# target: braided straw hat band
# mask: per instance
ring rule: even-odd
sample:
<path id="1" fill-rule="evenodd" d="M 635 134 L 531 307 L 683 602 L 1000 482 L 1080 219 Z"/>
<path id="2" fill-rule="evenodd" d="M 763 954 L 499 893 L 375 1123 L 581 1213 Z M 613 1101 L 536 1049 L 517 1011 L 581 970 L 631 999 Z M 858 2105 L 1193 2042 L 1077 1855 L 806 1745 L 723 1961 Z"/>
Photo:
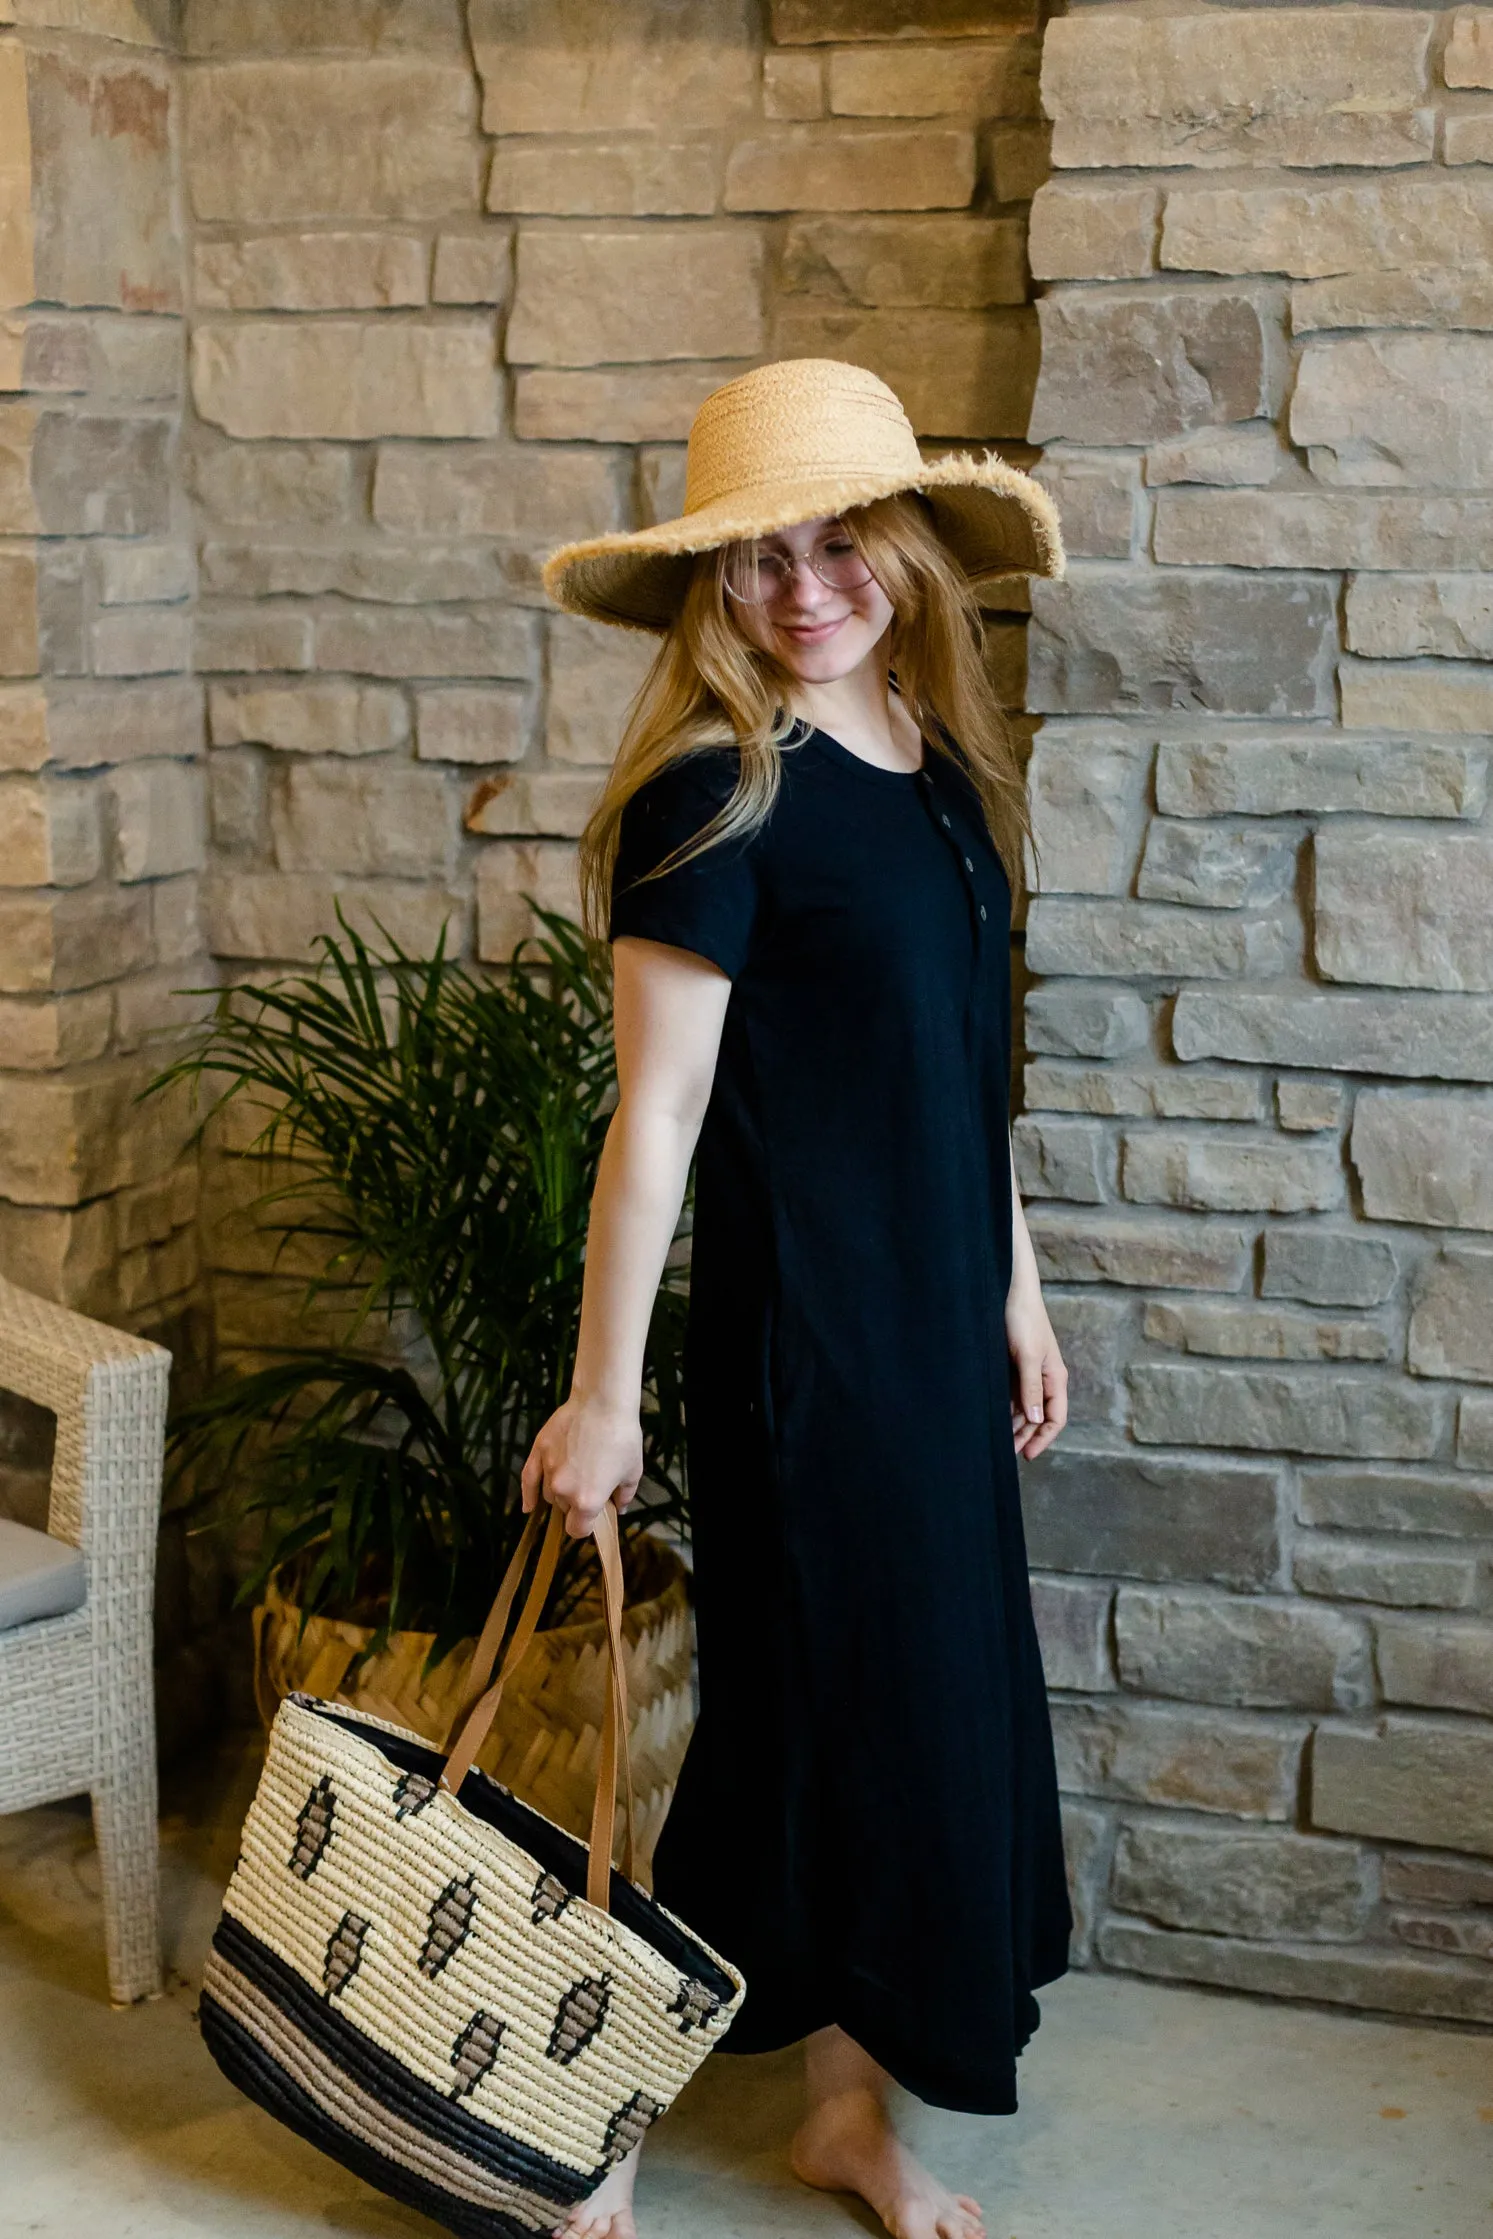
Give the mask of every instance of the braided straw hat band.
<path id="1" fill-rule="evenodd" d="M 1012 572 L 1059 576 L 1065 564 L 1057 514 L 1050 498 L 1032 479 L 994 455 L 953 454 L 926 462 L 895 392 L 866 369 L 832 360 L 794 358 L 758 368 L 713 392 L 700 407 L 690 431 L 684 512 L 679 518 L 642 530 L 566 544 L 544 565 L 544 587 L 560 607 L 604 622 L 660 632 L 672 625 L 687 583 L 693 555 L 914 489 L 926 494 L 943 540 L 971 580 Z"/>

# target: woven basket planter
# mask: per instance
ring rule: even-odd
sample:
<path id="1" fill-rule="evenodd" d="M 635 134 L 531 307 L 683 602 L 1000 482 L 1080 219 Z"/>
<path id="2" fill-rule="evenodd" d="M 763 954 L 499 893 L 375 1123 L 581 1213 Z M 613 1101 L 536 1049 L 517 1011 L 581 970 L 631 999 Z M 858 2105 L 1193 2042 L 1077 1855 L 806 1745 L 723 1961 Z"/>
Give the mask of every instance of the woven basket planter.
<path id="1" fill-rule="evenodd" d="M 573 1621 L 538 1633 L 505 1691 L 497 1723 L 477 1759 L 482 1768 L 547 1817 L 583 1839 L 589 1831 L 606 1681 L 605 1629 L 598 1599 L 583 1601 Z M 301 1610 L 271 1583 L 253 1614 L 256 1701 L 267 1726 L 285 1694 L 295 1691 L 339 1701 L 405 1727 L 442 1747 L 463 1697 L 474 1642 L 461 1643 L 428 1675 L 423 1671 L 433 1635 L 396 1631 L 383 1651 L 354 1664 L 373 1636 L 370 1628 L 313 1615 L 301 1631 Z M 631 1550 L 624 1632 L 640 1878 L 649 1879 L 653 1846 L 669 1806 L 693 1722 L 690 1625 L 683 1564 L 671 1549 L 645 1536 Z"/>

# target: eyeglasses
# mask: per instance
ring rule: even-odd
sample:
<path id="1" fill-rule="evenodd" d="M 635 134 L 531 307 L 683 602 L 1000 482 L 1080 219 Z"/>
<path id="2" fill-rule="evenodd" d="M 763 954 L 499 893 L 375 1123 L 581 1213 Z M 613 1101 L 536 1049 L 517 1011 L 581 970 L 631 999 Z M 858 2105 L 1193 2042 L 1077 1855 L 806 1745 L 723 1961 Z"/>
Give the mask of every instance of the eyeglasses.
<path id="1" fill-rule="evenodd" d="M 724 587 L 733 598 L 752 606 L 768 606 L 782 597 L 793 585 L 800 557 L 828 588 L 845 591 L 862 588 L 872 580 L 872 571 L 846 531 L 837 528 L 826 533 L 808 553 L 798 556 L 780 549 L 764 549 L 760 540 L 743 541 L 728 548 L 723 577 Z"/>

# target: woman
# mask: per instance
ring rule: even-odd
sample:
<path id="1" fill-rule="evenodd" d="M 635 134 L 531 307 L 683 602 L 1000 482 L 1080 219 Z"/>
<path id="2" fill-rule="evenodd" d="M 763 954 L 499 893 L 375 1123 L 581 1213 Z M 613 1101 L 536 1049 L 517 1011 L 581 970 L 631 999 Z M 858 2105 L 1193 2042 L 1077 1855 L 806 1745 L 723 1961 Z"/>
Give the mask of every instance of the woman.
<path id="1" fill-rule="evenodd" d="M 571 1394 L 538 1432 L 523 1473 L 524 1505 L 554 1501 L 583 1536 L 609 1497 L 626 1506 L 641 1478 L 640 1380 L 649 1313 L 699 1139 L 685 1374 L 699 1643 L 701 1711 L 654 1863 L 655 1893 L 744 1973 L 748 1991 L 724 2049 L 749 2053 L 807 2039 L 808 2112 L 791 2146 L 794 2171 L 811 2185 L 861 2193 L 898 2239 L 980 2239 L 979 2205 L 940 2186 L 898 2143 L 886 2107 L 889 2078 L 937 2106 L 993 2114 L 1015 2109 L 1014 2060 L 1039 2018 L 1031 1990 L 1064 1972 L 1069 1922 L 1049 1725 L 1027 1583 L 1014 1460 L 1047 1448 L 1066 1420 L 1065 1379 L 1014 1184 L 1008 1134 L 1009 908 L 1026 820 L 1020 775 L 981 665 L 971 577 L 1063 566 L 1055 516 L 1042 491 L 997 459 L 924 462 L 893 392 L 861 368 L 804 359 L 759 368 L 709 397 L 691 429 L 686 515 L 658 528 L 562 549 L 546 567 L 547 588 L 569 610 L 665 633 L 580 853 L 587 922 L 612 939 L 619 1090 L 592 1204 L 583 1306 Z M 568 2239 L 631 2239 L 635 2153 L 565 2225 Z"/>

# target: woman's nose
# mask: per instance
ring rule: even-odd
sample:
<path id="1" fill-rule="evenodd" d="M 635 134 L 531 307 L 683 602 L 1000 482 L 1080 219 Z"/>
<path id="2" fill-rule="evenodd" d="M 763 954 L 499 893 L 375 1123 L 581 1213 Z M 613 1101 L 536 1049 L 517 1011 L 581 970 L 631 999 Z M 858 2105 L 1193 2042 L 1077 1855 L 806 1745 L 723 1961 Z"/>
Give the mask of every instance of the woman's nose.
<path id="1" fill-rule="evenodd" d="M 816 608 L 835 594 L 813 568 L 807 555 L 800 555 L 793 559 L 793 571 L 786 589 L 789 603 L 799 608 Z"/>

